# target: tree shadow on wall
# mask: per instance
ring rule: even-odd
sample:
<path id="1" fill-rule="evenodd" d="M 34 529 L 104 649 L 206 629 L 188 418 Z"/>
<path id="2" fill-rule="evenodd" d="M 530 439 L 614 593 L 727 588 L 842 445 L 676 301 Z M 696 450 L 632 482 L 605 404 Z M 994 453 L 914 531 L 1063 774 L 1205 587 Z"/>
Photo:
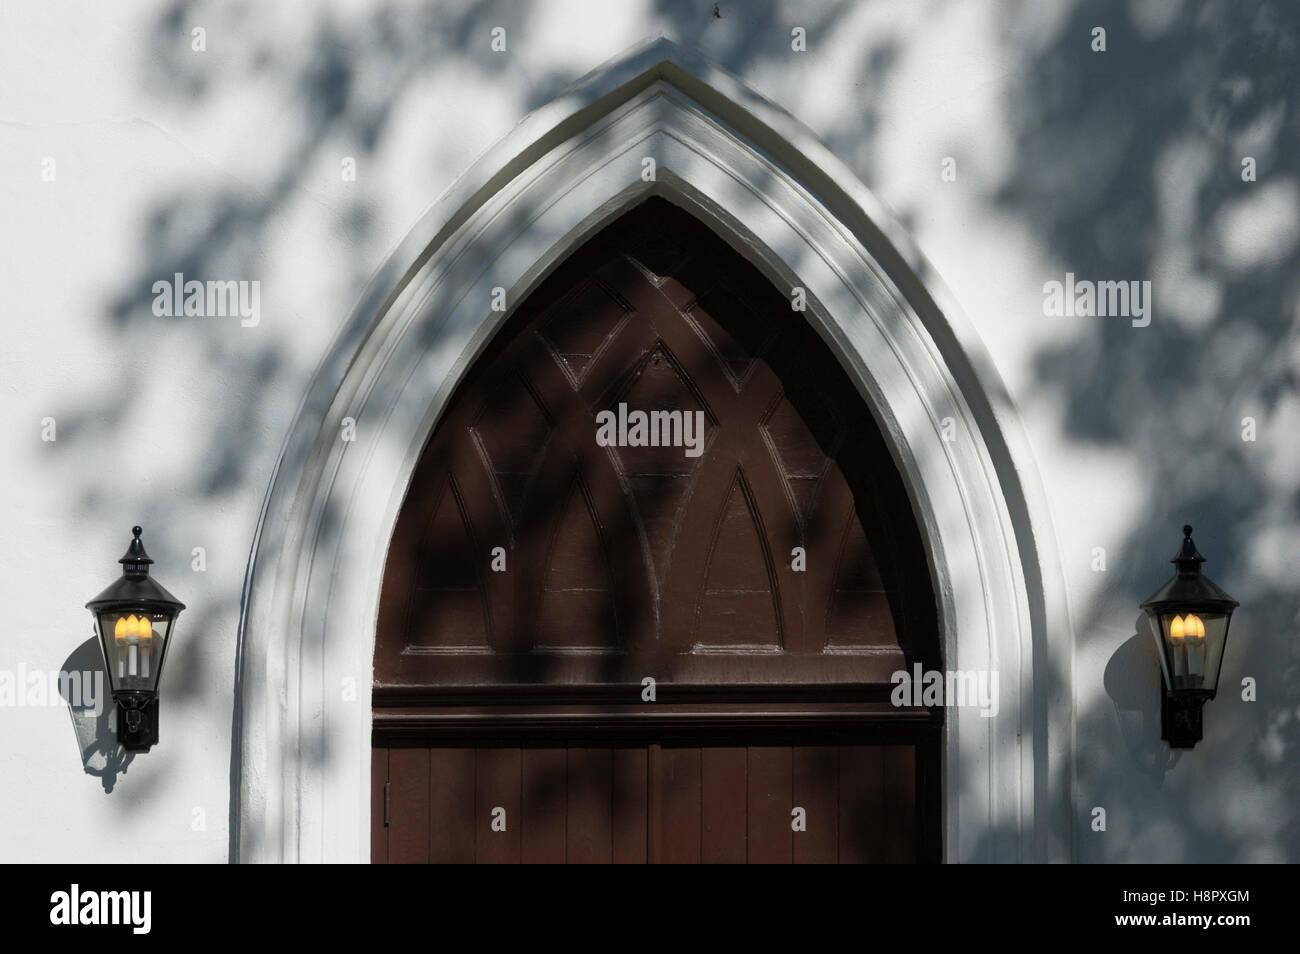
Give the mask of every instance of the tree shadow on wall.
<path id="1" fill-rule="evenodd" d="M 1285 477 L 1300 380 L 1300 278 L 1300 183 L 1295 144 L 1300 136 L 1300 8 L 1288 3 L 1129 4 L 1114 2 L 1075 4 L 1047 44 L 1006 53 L 1023 64 L 1006 89 L 1014 163 L 993 200 L 1080 279 L 1152 281 L 1152 323 L 1140 328 L 1121 318 L 1057 318 L 1063 333 L 1036 353 L 1034 391 L 1018 399 L 1060 403 L 1065 440 L 1092 453 L 1113 450 L 1140 461 L 1140 477 L 1120 490 L 1142 517 L 1121 540 L 1104 541 L 1112 555 L 1101 591 L 1093 603 L 1075 607 L 1079 659 L 1101 647 L 1115 647 L 1103 681 L 1108 701 L 1077 685 L 1079 860 L 1136 860 L 1138 853 L 1160 853 L 1168 860 L 1227 861 L 1296 858 L 1300 837 L 1294 794 L 1300 786 L 1300 720 L 1286 716 L 1300 704 L 1300 646 L 1294 638 L 1298 587 L 1277 562 L 1294 565 L 1300 521 L 1300 490 Z M 1167 562 L 1183 523 L 1192 522 L 1210 574 L 1242 602 L 1230 634 L 1218 699 L 1206 708 L 1206 741 L 1187 757 L 1198 798 L 1163 796 L 1167 773 L 1178 760 L 1159 739 L 1159 676 L 1144 620 L 1130 628 L 1126 616 L 1170 574 Z M 1164 842 L 1089 837 L 1086 810 L 1100 804 L 1136 839 L 1150 817 L 1161 816 Z M 1118 735 L 1124 767 L 1086 755 Z M 1245 675 L 1260 682 L 1260 703 L 1243 703 L 1238 690 Z M 1249 821 L 1230 806 L 1254 802 L 1271 808 Z M 1106 52 L 1091 50 L 1092 30 L 1106 28 Z M 1258 441 L 1242 440 L 1247 417 L 1257 422 Z M 1253 160 L 1258 181 L 1243 181 L 1243 159 Z M 1232 769 L 1200 776 L 1206 759 Z M 1007 9 L 1006 36 L 1015 35 L 1017 12 Z M 1117 791 L 1117 773 L 1132 783 Z"/>
<path id="2" fill-rule="evenodd" d="M 1284 3 L 1199 5 L 1169 22 L 1117 1 L 1070 5 L 1052 37 L 1022 45 L 1008 28 L 1006 57 L 1020 68 L 1003 80 L 1014 166 L 987 201 L 1079 277 L 1155 280 L 1155 316 L 1145 330 L 1098 319 L 1085 333 L 1073 327 L 1037 354 L 1034 390 L 1019 399 L 1061 405 L 1063 436 L 1083 447 L 1132 454 L 1143 448 L 1139 492 L 1143 522 L 1121 541 L 1101 598 L 1077 610 L 1079 649 L 1114 648 L 1116 674 L 1140 663 L 1141 644 L 1128 648 L 1132 607 L 1159 583 L 1170 544 L 1160 529 L 1192 522 L 1217 579 L 1242 601 L 1223 670 L 1225 688 L 1252 674 L 1261 679 L 1261 700 L 1252 711 L 1222 695 L 1207 713 L 1207 747 L 1240 746 L 1255 766 L 1217 780 L 1214 802 L 1224 806 L 1263 787 L 1292 794 L 1300 783 L 1300 721 L 1286 715 L 1300 704 L 1300 643 L 1278 641 L 1297 626 L 1296 588 L 1276 567 L 1293 553 L 1300 495 L 1278 476 L 1291 472 L 1276 435 L 1242 443 L 1240 418 L 1254 416 L 1265 436 L 1287 426 L 1296 397 L 1296 182 L 1297 12 Z M 295 355 L 283 344 L 251 347 L 240 331 L 214 325 L 167 326 L 151 314 L 152 282 L 173 275 L 239 277 L 259 274 L 278 227 L 300 206 L 303 169 L 337 162 L 337 143 L 350 141 L 362 163 L 400 144 L 399 108 L 436 62 L 475 82 L 518 84 L 526 110 L 548 102 L 590 64 L 524 77 L 515 58 L 491 56 L 485 39 L 499 23 L 518 31 L 540 12 L 538 4 L 488 3 L 448 11 L 379 4 L 359 19 L 319 13 L 308 46 L 283 46 L 255 3 L 217 8 L 177 1 L 155 20 L 145 49 L 142 85 L 168 105 L 203 111 L 242 81 L 274 91 L 286 105 L 270 173 L 256 189 L 232 178 L 205 190 L 163 187 L 139 218 L 134 266 L 100 305 L 123 354 L 149 354 L 163 336 L 181 335 L 230 404 L 194 442 L 191 469 L 170 498 L 148 501 L 152 521 L 187 527 L 198 503 L 219 504 L 264 479 L 256 462 L 273 457 L 291 421 L 262 422 L 257 409 L 275 405 L 274 381 L 293 373 Z M 670 34 L 744 78 L 789 61 L 789 30 L 777 5 L 728 4 L 669 2 L 651 8 Z M 878 97 L 855 95 L 856 89 L 886 89 L 904 46 L 863 37 L 864 56 L 850 69 L 843 95 L 855 97 L 854 123 L 824 132 L 826 141 L 871 185 L 881 131 Z M 81 461 L 108 454 L 143 397 L 116 387 L 110 394 L 83 393 L 60 411 L 61 446 L 85 436 L 90 446 L 73 471 L 82 515 L 96 514 L 103 498 Z M 1272 831 L 1224 830 L 1224 816 L 1174 805 L 1176 856 L 1200 845 L 1198 860 L 1240 860 L 1272 841 L 1293 860 L 1300 822 L 1293 810 Z M 1077 691 L 1080 740 L 1115 738 L 1117 712 L 1142 712 L 1141 741 L 1159 729 L 1145 722 L 1140 681 L 1106 679 L 1111 701 Z M 369 195 L 360 189 L 331 209 L 339 240 L 357 248 L 381 238 Z M 242 591 L 210 584 L 202 599 L 210 619 L 237 615 Z M 812 37 L 846 27 L 855 5 L 819 7 L 808 26 Z M 1126 755 L 1149 788 L 1138 792 L 1159 805 L 1145 740 Z M 373 263 L 360 255 L 342 284 L 359 294 Z M 1079 805 L 1110 776 L 1081 765 Z M 189 29 L 202 23 L 213 40 L 207 60 L 190 50 Z M 1087 44 L 1094 25 L 1108 28 L 1108 52 L 1092 55 Z M 181 643 L 177 659 L 196 680 L 202 657 Z M 1128 850 L 1117 838 L 1084 855 L 1119 859 Z M 1257 159 L 1258 183 L 1240 182 L 1241 155 Z M 177 697 L 177 706 L 202 706 L 212 701 L 201 692 Z M 232 856 L 239 768 L 232 758 Z M 118 799 L 121 812 L 140 811 L 143 800 Z M 348 308 L 344 302 L 322 321 L 342 323 Z M 1017 7 L 996 15 L 1013 24 Z M 217 44 L 223 32 L 241 43 Z"/>

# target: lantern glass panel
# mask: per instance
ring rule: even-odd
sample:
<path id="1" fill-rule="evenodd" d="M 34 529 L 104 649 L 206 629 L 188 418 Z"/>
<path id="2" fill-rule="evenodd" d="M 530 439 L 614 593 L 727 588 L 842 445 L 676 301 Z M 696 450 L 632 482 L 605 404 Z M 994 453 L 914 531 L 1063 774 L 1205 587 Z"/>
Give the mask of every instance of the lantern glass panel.
<path id="1" fill-rule="evenodd" d="M 99 612 L 97 619 L 112 691 L 156 691 L 170 630 L 174 617 L 169 614 L 129 608 Z"/>
<path id="2" fill-rule="evenodd" d="M 1221 612 L 1190 610 L 1185 612 L 1163 612 L 1151 617 L 1166 683 L 1173 692 L 1204 693 L 1212 698 L 1216 691 L 1226 639 L 1229 615 Z"/>

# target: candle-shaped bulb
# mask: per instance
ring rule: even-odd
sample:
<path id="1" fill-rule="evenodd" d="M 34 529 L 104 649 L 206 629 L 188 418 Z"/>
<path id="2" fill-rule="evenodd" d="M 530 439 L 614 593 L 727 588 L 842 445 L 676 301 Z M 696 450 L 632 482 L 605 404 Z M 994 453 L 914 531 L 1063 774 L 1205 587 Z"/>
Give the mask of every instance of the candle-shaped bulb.
<path id="1" fill-rule="evenodd" d="M 152 623 L 147 615 L 142 614 L 140 618 L 140 676 L 145 679 L 150 678 L 152 637 Z"/>
<path id="2" fill-rule="evenodd" d="M 125 665 L 126 661 L 124 649 L 126 644 L 127 622 L 126 617 L 118 617 L 114 631 L 117 662 L 117 679 L 122 679 L 126 673 Z"/>
<path id="3" fill-rule="evenodd" d="M 1189 663 L 1187 657 L 1185 638 L 1187 633 L 1187 625 L 1182 616 L 1175 616 L 1169 626 L 1172 662 L 1173 688 L 1181 688 L 1185 683 L 1189 670 Z"/>
<path id="4" fill-rule="evenodd" d="M 1184 619 L 1184 629 L 1189 644 L 1187 649 L 1188 663 L 1187 673 L 1191 686 L 1198 688 L 1202 685 L 1206 671 L 1206 646 L 1204 621 L 1197 615 L 1189 612 Z"/>
<path id="5" fill-rule="evenodd" d="M 126 625 L 127 659 L 127 677 L 134 677 L 138 676 L 139 661 L 138 642 L 139 644 L 140 620 L 133 614 L 127 618 Z"/>

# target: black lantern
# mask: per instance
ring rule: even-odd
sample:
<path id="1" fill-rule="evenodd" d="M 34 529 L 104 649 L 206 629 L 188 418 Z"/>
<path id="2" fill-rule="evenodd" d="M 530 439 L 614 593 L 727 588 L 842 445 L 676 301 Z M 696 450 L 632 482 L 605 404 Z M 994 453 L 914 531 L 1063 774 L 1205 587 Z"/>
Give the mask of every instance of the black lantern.
<path id="1" fill-rule="evenodd" d="M 185 606 L 149 576 L 149 567 L 154 561 L 147 556 L 141 539 L 142 527 L 134 526 L 132 540 L 126 553 L 119 561 L 123 567 L 122 576 L 86 605 L 93 615 L 116 708 L 118 741 L 129 751 L 146 751 L 158 741 L 158 685 L 166 653 L 171 641 L 176 619 Z"/>
<path id="2" fill-rule="evenodd" d="M 1183 527 L 1184 539 L 1180 550 L 1171 561 L 1177 566 L 1175 576 L 1141 605 L 1150 622 L 1162 669 L 1162 736 L 1174 748 L 1192 748 L 1202 737 L 1202 709 L 1205 702 L 1215 697 L 1232 612 L 1240 604 L 1202 573 L 1201 565 L 1206 560 L 1197 550 L 1191 536 L 1193 527 Z"/>

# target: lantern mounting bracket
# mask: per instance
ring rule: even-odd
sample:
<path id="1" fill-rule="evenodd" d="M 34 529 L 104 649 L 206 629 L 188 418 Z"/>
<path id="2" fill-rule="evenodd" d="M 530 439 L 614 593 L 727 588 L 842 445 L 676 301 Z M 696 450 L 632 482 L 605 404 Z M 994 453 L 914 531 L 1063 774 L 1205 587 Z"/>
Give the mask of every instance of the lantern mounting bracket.
<path id="1" fill-rule="evenodd" d="M 1162 693 L 1161 716 L 1162 739 L 1168 742 L 1171 748 L 1188 749 L 1193 748 L 1203 737 L 1203 698 L 1181 699 L 1171 693 L 1162 676 L 1161 681 Z"/>
<path id="2" fill-rule="evenodd" d="M 159 702 L 156 694 L 141 692 L 120 692 L 115 695 L 118 740 L 125 750 L 131 752 L 145 752 L 158 742 Z"/>

